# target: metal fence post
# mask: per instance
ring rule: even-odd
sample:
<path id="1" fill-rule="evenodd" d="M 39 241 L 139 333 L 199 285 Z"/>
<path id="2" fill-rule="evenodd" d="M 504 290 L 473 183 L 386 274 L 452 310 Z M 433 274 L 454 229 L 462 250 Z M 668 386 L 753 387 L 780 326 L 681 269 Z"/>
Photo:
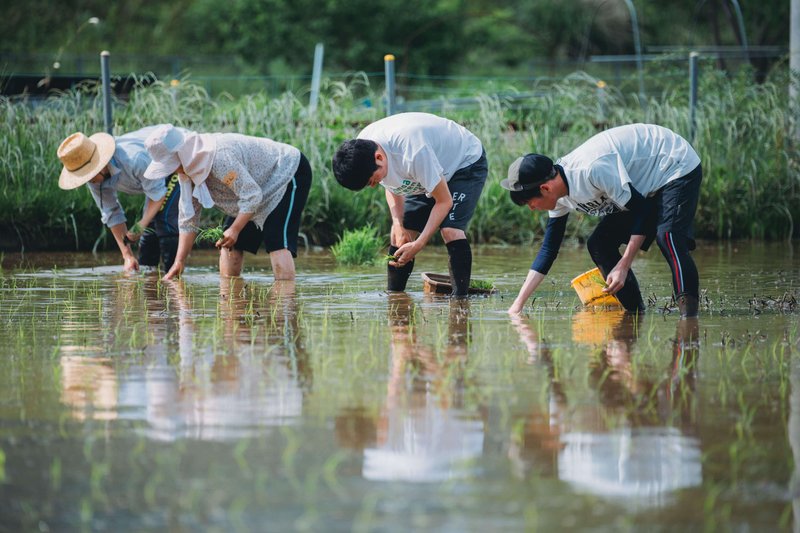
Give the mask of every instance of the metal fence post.
<path id="1" fill-rule="evenodd" d="M 792 128 L 793 138 L 795 142 L 800 144 L 800 124 L 798 124 L 798 115 L 800 115 L 800 101 L 797 99 L 800 94 L 800 0 L 792 0 L 790 8 L 790 60 L 789 64 L 790 70 L 789 98 L 790 102 L 790 117 L 793 122 Z"/>
<path id="2" fill-rule="evenodd" d="M 323 43 L 317 43 L 315 47 L 313 69 L 312 73 L 311 90 L 309 105 L 309 114 L 315 114 L 318 104 L 323 62 L 324 48 Z"/>
<path id="3" fill-rule="evenodd" d="M 693 143 L 696 135 L 696 112 L 698 85 L 698 52 L 691 52 L 689 56 L 690 83 L 689 98 L 690 142 Z"/>
<path id="4" fill-rule="evenodd" d="M 107 133 L 113 135 L 112 111 L 111 104 L 111 96 L 110 73 L 109 63 L 110 55 L 109 51 L 101 51 L 101 74 L 103 99 L 104 121 L 104 126 Z"/>
<path id="5" fill-rule="evenodd" d="M 606 90 L 607 84 L 602 80 L 598 80 L 596 83 L 596 91 L 598 103 L 598 125 L 604 129 L 605 129 L 607 121 L 607 99 Z"/>
<path id="6" fill-rule="evenodd" d="M 631 21 L 632 31 L 636 56 L 636 61 L 638 73 L 640 105 L 644 107 L 646 104 L 646 97 L 644 85 L 642 54 L 640 37 L 638 25 L 638 19 L 636 10 L 632 0 L 624 0 L 629 10 Z"/>
<path id="7" fill-rule="evenodd" d="M 395 111 L 396 88 L 395 83 L 395 56 L 392 54 L 386 54 L 384 57 L 385 67 L 386 101 L 386 116 L 393 115 Z"/>

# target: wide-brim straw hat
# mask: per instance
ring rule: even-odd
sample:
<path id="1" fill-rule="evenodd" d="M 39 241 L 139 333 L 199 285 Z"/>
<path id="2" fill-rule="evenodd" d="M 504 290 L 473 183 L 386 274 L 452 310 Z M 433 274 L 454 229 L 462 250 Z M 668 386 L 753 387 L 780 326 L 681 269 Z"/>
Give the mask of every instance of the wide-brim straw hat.
<path id="1" fill-rule="evenodd" d="M 78 131 L 66 138 L 58 148 L 57 154 L 64 167 L 59 177 L 59 187 L 66 190 L 73 189 L 85 184 L 98 174 L 110 162 L 115 150 L 115 142 L 113 136 L 106 133 L 97 133 L 89 137 Z"/>

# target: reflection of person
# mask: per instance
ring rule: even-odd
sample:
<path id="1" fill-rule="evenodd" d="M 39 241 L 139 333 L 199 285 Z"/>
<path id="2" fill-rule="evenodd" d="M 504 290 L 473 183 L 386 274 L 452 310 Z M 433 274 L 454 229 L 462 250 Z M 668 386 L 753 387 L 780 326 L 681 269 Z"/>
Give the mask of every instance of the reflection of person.
<path id="1" fill-rule="evenodd" d="M 74 189 L 86 183 L 100 211 L 102 222 L 108 226 L 123 256 L 125 271 L 137 270 L 139 266 L 158 266 L 160 256 L 164 269 L 169 270 L 172 266 L 178 246 L 178 205 L 176 199 L 179 194 L 177 179 L 171 172 L 160 172 L 150 180 L 144 178 L 144 173 L 151 161 L 143 141 L 159 126 L 151 126 L 115 138 L 105 133 L 97 133 L 88 138 L 81 132 L 72 134 L 60 144 L 57 153 L 64 167 L 59 178 L 59 187 L 63 189 Z M 144 209 L 138 224 L 142 229 L 142 233 L 134 233 L 126 228 L 126 218 L 117 196 L 118 191 L 130 194 L 144 194 L 146 198 Z M 129 242 L 139 240 L 139 260 L 133 256 Z"/>
<path id="2" fill-rule="evenodd" d="M 297 318 L 296 282 L 292 280 L 279 280 L 274 282 L 267 292 L 266 300 L 257 300 L 253 290 L 241 277 L 221 277 L 219 313 L 225 327 L 225 340 L 232 354 L 242 355 L 243 350 L 254 352 L 250 355 L 257 356 L 262 347 L 255 344 L 256 333 L 263 325 L 266 335 L 264 341 L 272 358 L 277 358 L 296 374 L 296 378 L 305 391 L 312 386 L 312 370 L 309 364 Z"/>
<path id="3" fill-rule="evenodd" d="M 268 337 L 258 341 L 253 336 L 257 317 L 271 314 L 267 308 L 253 309 L 250 291 L 242 278 L 220 278 L 220 302 L 218 311 L 223 324 L 224 337 L 220 339 L 226 350 L 195 342 L 197 316 L 193 312 L 182 281 L 172 280 L 165 284 L 173 307 L 178 310 L 180 363 L 177 388 L 173 391 L 174 399 L 167 405 L 163 405 L 159 418 L 151 422 L 160 438 L 168 438 L 175 433 L 211 440 L 233 438 L 255 434 L 267 427 L 287 424 L 303 412 L 302 366 L 291 365 L 286 359 L 292 357 L 303 358 L 303 354 L 279 344 L 276 351 L 264 349 L 269 342 L 272 324 L 267 324 Z M 292 318 L 283 314 L 283 309 L 291 309 L 293 282 L 289 282 L 291 287 L 274 296 L 275 320 L 291 328 Z M 295 331 L 290 334 L 294 342 L 301 336 Z"/>
<path id="4" fill-rule="evenodd" d="M 390 252 L 397 260 L 388 264 L 388 291 L 404 291 L 413 268 L 415 256 L 424 248 L 436 230 L 440 230 L 448 251 L 453 294 L 461 296 L 468 293 L 472 261 L 471 249 L 465 232 L 473 214 L 488 174 L 486 157 L 480 140 L 465 128 L 450 120 L 426 113 L 401 113 L 374 122 L 359 133 L 358 138 L 344 142 L 333 157 L 333 171 L 338 183 L 356 192 L 366 187 L 383 186 L 392 219 Z"/>
<path id="5" fill-rule="evenodd" d="M 118 386 L 113 362 L 110 358 L 73 355 L 63 355 L 59 360 L 61 367 L 62 385 L 61 402 L 72 408 L 72 416 L 80 421 L 88 418 L 96 420 L 112 420 L 117 418 L 118 395 Z"/>
<path id="6" fill-rule="evenodd" d="M 569 406 L 565 384 L 557 380 L 547 345 L 539 341 L 537 333 L 517 316 L 514 323 L 533 359 L 547 365 L 552 391 L 548 414 L 528 415 L 523 433 L 514 439 L 509 449 L 510 456 L 522 473 L 535 466 L 550 465 L 556 455 L 554 470 L 559 478 L 582 490 L 614 499 L 618 498 L 632 505 L 663 505 L 666 497 L 673 491 L 702 484 L 702 470 L 698 440 L 680 429 L 682 425 L 693 420 L 683 412 L 691 409 L 697 360 L 696 319 L 680 321 L 675 339 L 673 360 L 666 379 L 654 383 L 632 367 L 632 356 L 638 333 L 636 317 L 620 314 L 604 328 L 588 330 L 586 317 L 579 317 L 573 326 L 576 342 L 600 347 L 599 355 L 590 364 L 591 383 L 598 393 L 599 405 L 580 403 Z"/>
<path id="7" fill-rule="evenodd" d="M 392 365 L 388 388 L 387 402 L 375 430 L 375 446 L 365 446 L 363 474 L 365 478 L 377 480 L 435 481 L 459 477 L 466 462 L 481 455 L 483 447 L 483 421 L 461 410 L 460 395 L 463 385 L 461 368 L 466 359 L 467 329 L 469 302 L 465 300 L 451 300 L 448 341 L 443 354 L 439 354 L 431 346 L 419 341 L 413 300 L 405 293 L 391 293 L 389 297 L 389 317 L 392 339 Z M 409 380 L 409 369 L 416 369 L 411 375 Z"/>
<path id="8" fill-rule="evenodd" d="M 695 246 L 692 228 L 702 176 L 699 156 L 687 141 L 667 128 L 648 124 L 633 124 L 615 128 L 599 133 L 554 164 L 550 158 L 537 154 L 529 154 L 516 160 L 509 168 L 508 178 L 500 184 L 510 191 L 511 199 L 518 205 L 526 205 L 532 210 L 546 210 L 550 212 L 544 240 L 525 281 L 508 312 L 519 313 L 527 300 L 540 284 L 554 262 L 563 239 L 569 211 L 578 211 L 603 218 L 587 241 L 589 254 L 606 279 L 608 286 L 605 291 L 616 295 L 628 312 L 643 312 L 645 307 L 636 278 L 631 270 L 632 261 L 639 250 L 647 250 L 655 238 L 670 267 L 675 299 L 678 303 L 682 317 L 696 316 L 698 312 L 699 284 L 697 269 L 689 253 Z M 624 255 L 619 254 L 620 244 L 626 244 Z"/>
<path id="9" fill-rule="evenodd" d="M 517 314 L 512 317 L 512 322 L 528 352 L 530 357 L 529 362 L 533 364 L 543 364 L 547 372 L 548 386 L 547 409 L 528 413 L 510 440 L 508 454 L 517 475 L 523 477 L 534 468 L 539 475 L 556 475 L 558 466 L 558 453 L 563 446 L 560 440 L 561 435 L 564 430 L 564 413 L 568 412 L 567 398 L 561 382 L 557 376 L 550 348 L 547 343 L 541 341 L 537 332 Z"/>
<path id="10" fill-rule="evenodd" d="M 790 377 L 791 391 L 789 400 L 788 435 L 789 443 L 792 453 L 794 468 L 791 477 L 789 489 L 789 493 L 793 495 L 792 504 L 794 517 L 793 532 L 800 532 L 800 365 L 791 364 Z M 791 350 L 791 344 L 787 349 Z"/>
<path id="11" fill-rule="evenodd" d="M 169 124 L 153 132 L 144 142 L 153 159 L 145 174 L 145 178 L 155 178 L 164 173 L 177 172 L 182 186 L 179 208 L 180 237 L 176 260 L 164 279 L 180 275 L 193 245 L 199 222 L 201 208 L 215 206 L 227 214 L 223 236 L 215 243 L 220 250 L 220 275 L 237 276 L 241 274 L 244 250 L 256 254 L 263 241 L 270 258 L 276 280 L 294 279 L 300 219 L 311 187 L 312 173 L 308 160 L 297 148 L 268 139 L 230 133 L 204 134 L 181 130 Z"/>

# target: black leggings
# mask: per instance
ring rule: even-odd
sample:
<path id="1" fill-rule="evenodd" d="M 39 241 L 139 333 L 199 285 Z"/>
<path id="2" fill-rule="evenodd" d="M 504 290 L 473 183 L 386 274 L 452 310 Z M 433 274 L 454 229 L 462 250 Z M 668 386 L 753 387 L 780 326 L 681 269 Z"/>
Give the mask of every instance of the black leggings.
<path id="1" fill-rule="evenodd" d="M 699 299 L 699 277 L 697 268 L 689 252 L 695 248 L 692 229 L 703 171 L 699 165 L 690 173 L 669 183 L 654 197 L 647 200 L 652 206 L 645 228 L 646 238 L 641 250 L 647 250 L 654 238 L 671 269 L 674 294 L 676 299 L 685 293 Z M 593 260 L 605 277 L 621 258 L 619 247 L 630 240 L 632 223 L 632 213 L 625 211 L 606 216 L 600 222 L 587 241 L 587 248 Z M 639 284 L 630 270 L 625 285 L 616 295 L 626 309 L 632 310 L 642 302 Z"/>
<path id="2" fill-rule="evenodd" d="M 619 224 L 630 218 L 628 211 L 604 217 L 590 236 L 587 242 L 587 248 L 592 259 L 605 278 L 611 270 L 615 267 L 622 257 L 619 251 L 619 246 L 630 241 L 630 223 Z M 644 311 L 645 307 L 637 279 L 631 269 L 628 274 L 624 285 L 615 295 L 622 305 L 628 311 Z"/>

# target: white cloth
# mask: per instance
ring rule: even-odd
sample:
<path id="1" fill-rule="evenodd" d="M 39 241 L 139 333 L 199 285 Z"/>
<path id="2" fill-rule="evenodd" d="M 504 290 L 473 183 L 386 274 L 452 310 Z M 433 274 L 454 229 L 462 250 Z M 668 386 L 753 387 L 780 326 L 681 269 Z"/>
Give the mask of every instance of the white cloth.
<path id="1" fill-rule="evenodd" d="M 610 129 L 594 136 L 558 161 L 563 168 L 570 194 L 559 199 L 555 208 L 548 213 L 550 218 L 561 217 L 574 210 L 598 217 L 625 210 L 625 205 L 631 198 L 631 185 L 645 197 L 651 196 L 668 183 L 689 173 L 700 164 L 700 158 L 688 141 L 669 129 L 652 124 L 631 124 Z"/>
<path id="2" fill-rule="evenodd" d="M 375 141 L 386 153 L 388 158 L 388 173 L 380 184 L 397 195 L 404 196 L 419 194 L 430 194 L 443 178 L 448 182 L 455 172 L 477 161 L 482 154 L 483 148 L 479 139 L 467 129 L 451 120 L 426 113 L 401 113 L 376 121 L 365 128 L 359 133 L 358 138 Z"/>
<path id="3" fill-rule="evenodd" d="M 195 214 L 192 198 L 197 199 L 204 208 L 210 208 L 214 206 L 214 202 L 209 192 L 205 182 L 210 173 L 216 152 L 216 137 L 212 134 L 201 134 L 194 132 L 188 132 L 185 136 L 185 142 L 178 150 L 177 154 L 185 173 L 179 173 L 179 178 L 181 189 L 180 206 L 189 218 Z"/>
<path id="4" fill-rule="evenodd" d="M 241 213 L 252 213 L 251 220 L 259 229 L 263 228 L 266 219 L 279 204 L 287 192 L 287 188 L 297 172 L 301 158 L 301 152 L 293 146 L 267 139 L 231 133 L 219 133 L 214 135 L 216 150 L 211 171 L 204 183 L 213 199 L 215 207 L 226 214 L 234 217 Z M 179 211 L 179 228 L 181 232 L 197 231 L 200 220 L 200 204 L 197 198 L 193 198 L 194 215 L 188 216 L 181 207 Z"/>

